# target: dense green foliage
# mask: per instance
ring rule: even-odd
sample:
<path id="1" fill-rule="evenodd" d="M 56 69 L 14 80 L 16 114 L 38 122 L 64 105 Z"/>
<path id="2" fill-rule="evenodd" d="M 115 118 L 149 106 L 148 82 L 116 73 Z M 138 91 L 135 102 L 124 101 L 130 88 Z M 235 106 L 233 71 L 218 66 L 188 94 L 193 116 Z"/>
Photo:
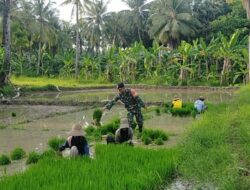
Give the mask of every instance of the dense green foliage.
<path id="1" fill-rule="evenodd" d="M 122 189 L 125 187 L 130 190 L 146 190 L 157 189 L 163 186 L 166 179 L 170 179 L 174 173 L 175 167 L 174 157 L 176 156 L 176 152 L 172 150 L 150 150 L 137 148 L 126 146 L 108 145 L 97 145 L 96 150 L 96 158 L 92 160 L 87 158 L 69 159 L 50 158 L 42 160 L 23 174 L 6 178 L 0 182 L 0 187 L 6 190 L 16 189 L 14 190 L 24 189 L 29 190 L 34 189 L 38 190 L 43 189 L 48 189 L 52 190 L 57 189 L 80 189 L 78 188 L 92 190 Z"/>
<path id="2" fill-rule="evenodd" d="M 12 151 L 10 156 L 11 160 L 17 160 L 22 159 L 25 155 L 26 154 L 24 150 L 21 148 L 17 148 Z"/>
<path id="3" fill-rule="evenodd" d="M 20 76 L 46 76 L 50 78 L 71 78 L 76 76 L 77 80 L 87 83 L 91 81 L 114 82 L 123 81 L 129 83 L 141 83 L 175 85 L 226 85 L 246 82 L 248 56 L 246 35 L 248 35 L 250 25 L 240 0 L 229 3 L 222 0 L 211 1 L 207 0 L 182 1 L 178 0 L 156 0 L 146 4 L 146 0 L 125 1 L 131 9 L 118 12 L 107 13 L 107 4 L 99 0 L 83 2 L 79 0 L 77 6 L 79 10 L 78 17 L 84 12 L 84 17 L 75 24 L 71 24 L 64 21 L 60 21 L 52 2 L 24 0 L 12 4 L 11 25 L 12 34 L 11 43 L 12 50 L 11 73 Z M 0 47 L 0 60 L 4 59 L 4 49 Z M 72 1 L 65 1 L 65 4 L 72 4 L 76 6 Z M 237 31 L 239 35 L 231 35 Z M 78 54 L 78 61 L 74 60 Z M 71 47 L 79 47 L 77 50 Z"/>
<path id="4" fill-rule="evenodd" d="M 187 134 L 183 141 L 181 148 L 182 156 L 180 167 L 179 166 L 181 174 L 187 178 L 206 184 L 211 184 L 220 189 L 230 189 L 234 190 L 241 189 L 249 189 L 250 187 L 249 175 L 250 161 L 250 127 L 249 129 L 250 107 L 249 94 L 250 86 L 242 89 L 235 101 L 227 104 L 222 104 L 212 107 L 208 112 L 204 114 L 202 118 L 193 124 L 193 126 Z"/>

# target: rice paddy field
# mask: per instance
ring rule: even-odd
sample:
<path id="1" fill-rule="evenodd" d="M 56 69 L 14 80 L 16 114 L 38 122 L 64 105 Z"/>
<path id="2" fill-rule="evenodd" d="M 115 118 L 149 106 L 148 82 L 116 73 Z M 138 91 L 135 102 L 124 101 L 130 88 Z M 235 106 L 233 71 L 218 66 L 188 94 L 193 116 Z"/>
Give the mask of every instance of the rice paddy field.
<path id="1" fill-rule="evenodd" d="M 8 177 L 0 182 L 1 189 L 8 190 L 45 190 L 71 189 L 74 190 L 80 189 L 97 190 L 107 190 L 111 189 L 118 190 L 143 190 L 159 189 L 167 183 L 167 179 L 170 180 L 174 173 L 176 168 L 176 151 L 163 149 L 153 150 L 125 146 L 105 145 L 98 145 L 96 148 L 96 159 L 81 158 L 77 159 L 47 158 L 43 159 L 24 173 L 12 177 Z"/>

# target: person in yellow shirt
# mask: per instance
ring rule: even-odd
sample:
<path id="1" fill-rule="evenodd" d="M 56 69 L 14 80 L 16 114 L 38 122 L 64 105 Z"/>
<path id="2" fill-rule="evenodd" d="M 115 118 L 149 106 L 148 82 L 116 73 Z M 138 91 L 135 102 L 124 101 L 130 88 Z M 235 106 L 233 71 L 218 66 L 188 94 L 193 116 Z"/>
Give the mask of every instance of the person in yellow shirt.
<path id="1" fill-rule="evenodd" d="M 175 94 L 173 101 L 172 102 L 172 106 L 170 107 L 177 109 L 175 108 L 179 109 L 177 108 L 182 108 L 182 100 L 176 95 Z"/>

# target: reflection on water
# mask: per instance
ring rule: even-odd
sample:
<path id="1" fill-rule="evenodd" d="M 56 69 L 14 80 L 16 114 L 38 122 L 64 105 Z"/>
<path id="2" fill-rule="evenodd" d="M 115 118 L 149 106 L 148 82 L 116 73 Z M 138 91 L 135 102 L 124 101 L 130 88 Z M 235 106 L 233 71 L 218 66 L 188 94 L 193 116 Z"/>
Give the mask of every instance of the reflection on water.
<path id="1" fill-rule="evenodd" d="M 158 101 L 169 102 L 176 94 L 180 97 L 185 101 L 193 101 L 201 95 L 205 97 L 207 102 L 212 103 L 224 102 L 231 100 L 234 95 L 233 91 L 226 91 L 198 90 L 166 90 L 162 89 L 146 90 L 138 89 L 138 92 L 145 102 L 153 102 Z M 90 90 L 86 91 L 86 90 L 82 91 L 60 92 L 58 93 L 54 92 L 34 93 L 31 95 L 25 96 L 18 98 L 21 100 L 55 100 L 53 99 L 62 100 L 71 100 L 84 102 L 91 101 L 103 101 L 112 99 L 118 92 L 115 90 L 105 89 L 107 90 Z"/>

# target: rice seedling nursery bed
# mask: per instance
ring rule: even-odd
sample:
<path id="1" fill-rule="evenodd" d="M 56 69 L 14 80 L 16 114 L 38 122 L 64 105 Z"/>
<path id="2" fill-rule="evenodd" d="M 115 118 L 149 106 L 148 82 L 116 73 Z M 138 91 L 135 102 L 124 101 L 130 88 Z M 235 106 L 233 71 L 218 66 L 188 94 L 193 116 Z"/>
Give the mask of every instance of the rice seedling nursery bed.
<path id="1" fill-rule="evenodd" d="M 44 189 L 48 190 L 69 189 L 76 190 L 76 189 L 99 190 L 127 190 L 142 190 L 160 189 L 174 174 L 176 166 L 176 151 L 172 149 L 167 150 L 163 149 L 155 150 L 138 148 L 119 145 L 96 145 L 96 159 L 83 158 L 71 159 L 72 160 L 55 157 L 48 157 L 41 160 L 24 173 L 22 174 L 4 178 L 4 180 L 0 181 L 0 188 L 6 190 L 37 190 Z"/>

